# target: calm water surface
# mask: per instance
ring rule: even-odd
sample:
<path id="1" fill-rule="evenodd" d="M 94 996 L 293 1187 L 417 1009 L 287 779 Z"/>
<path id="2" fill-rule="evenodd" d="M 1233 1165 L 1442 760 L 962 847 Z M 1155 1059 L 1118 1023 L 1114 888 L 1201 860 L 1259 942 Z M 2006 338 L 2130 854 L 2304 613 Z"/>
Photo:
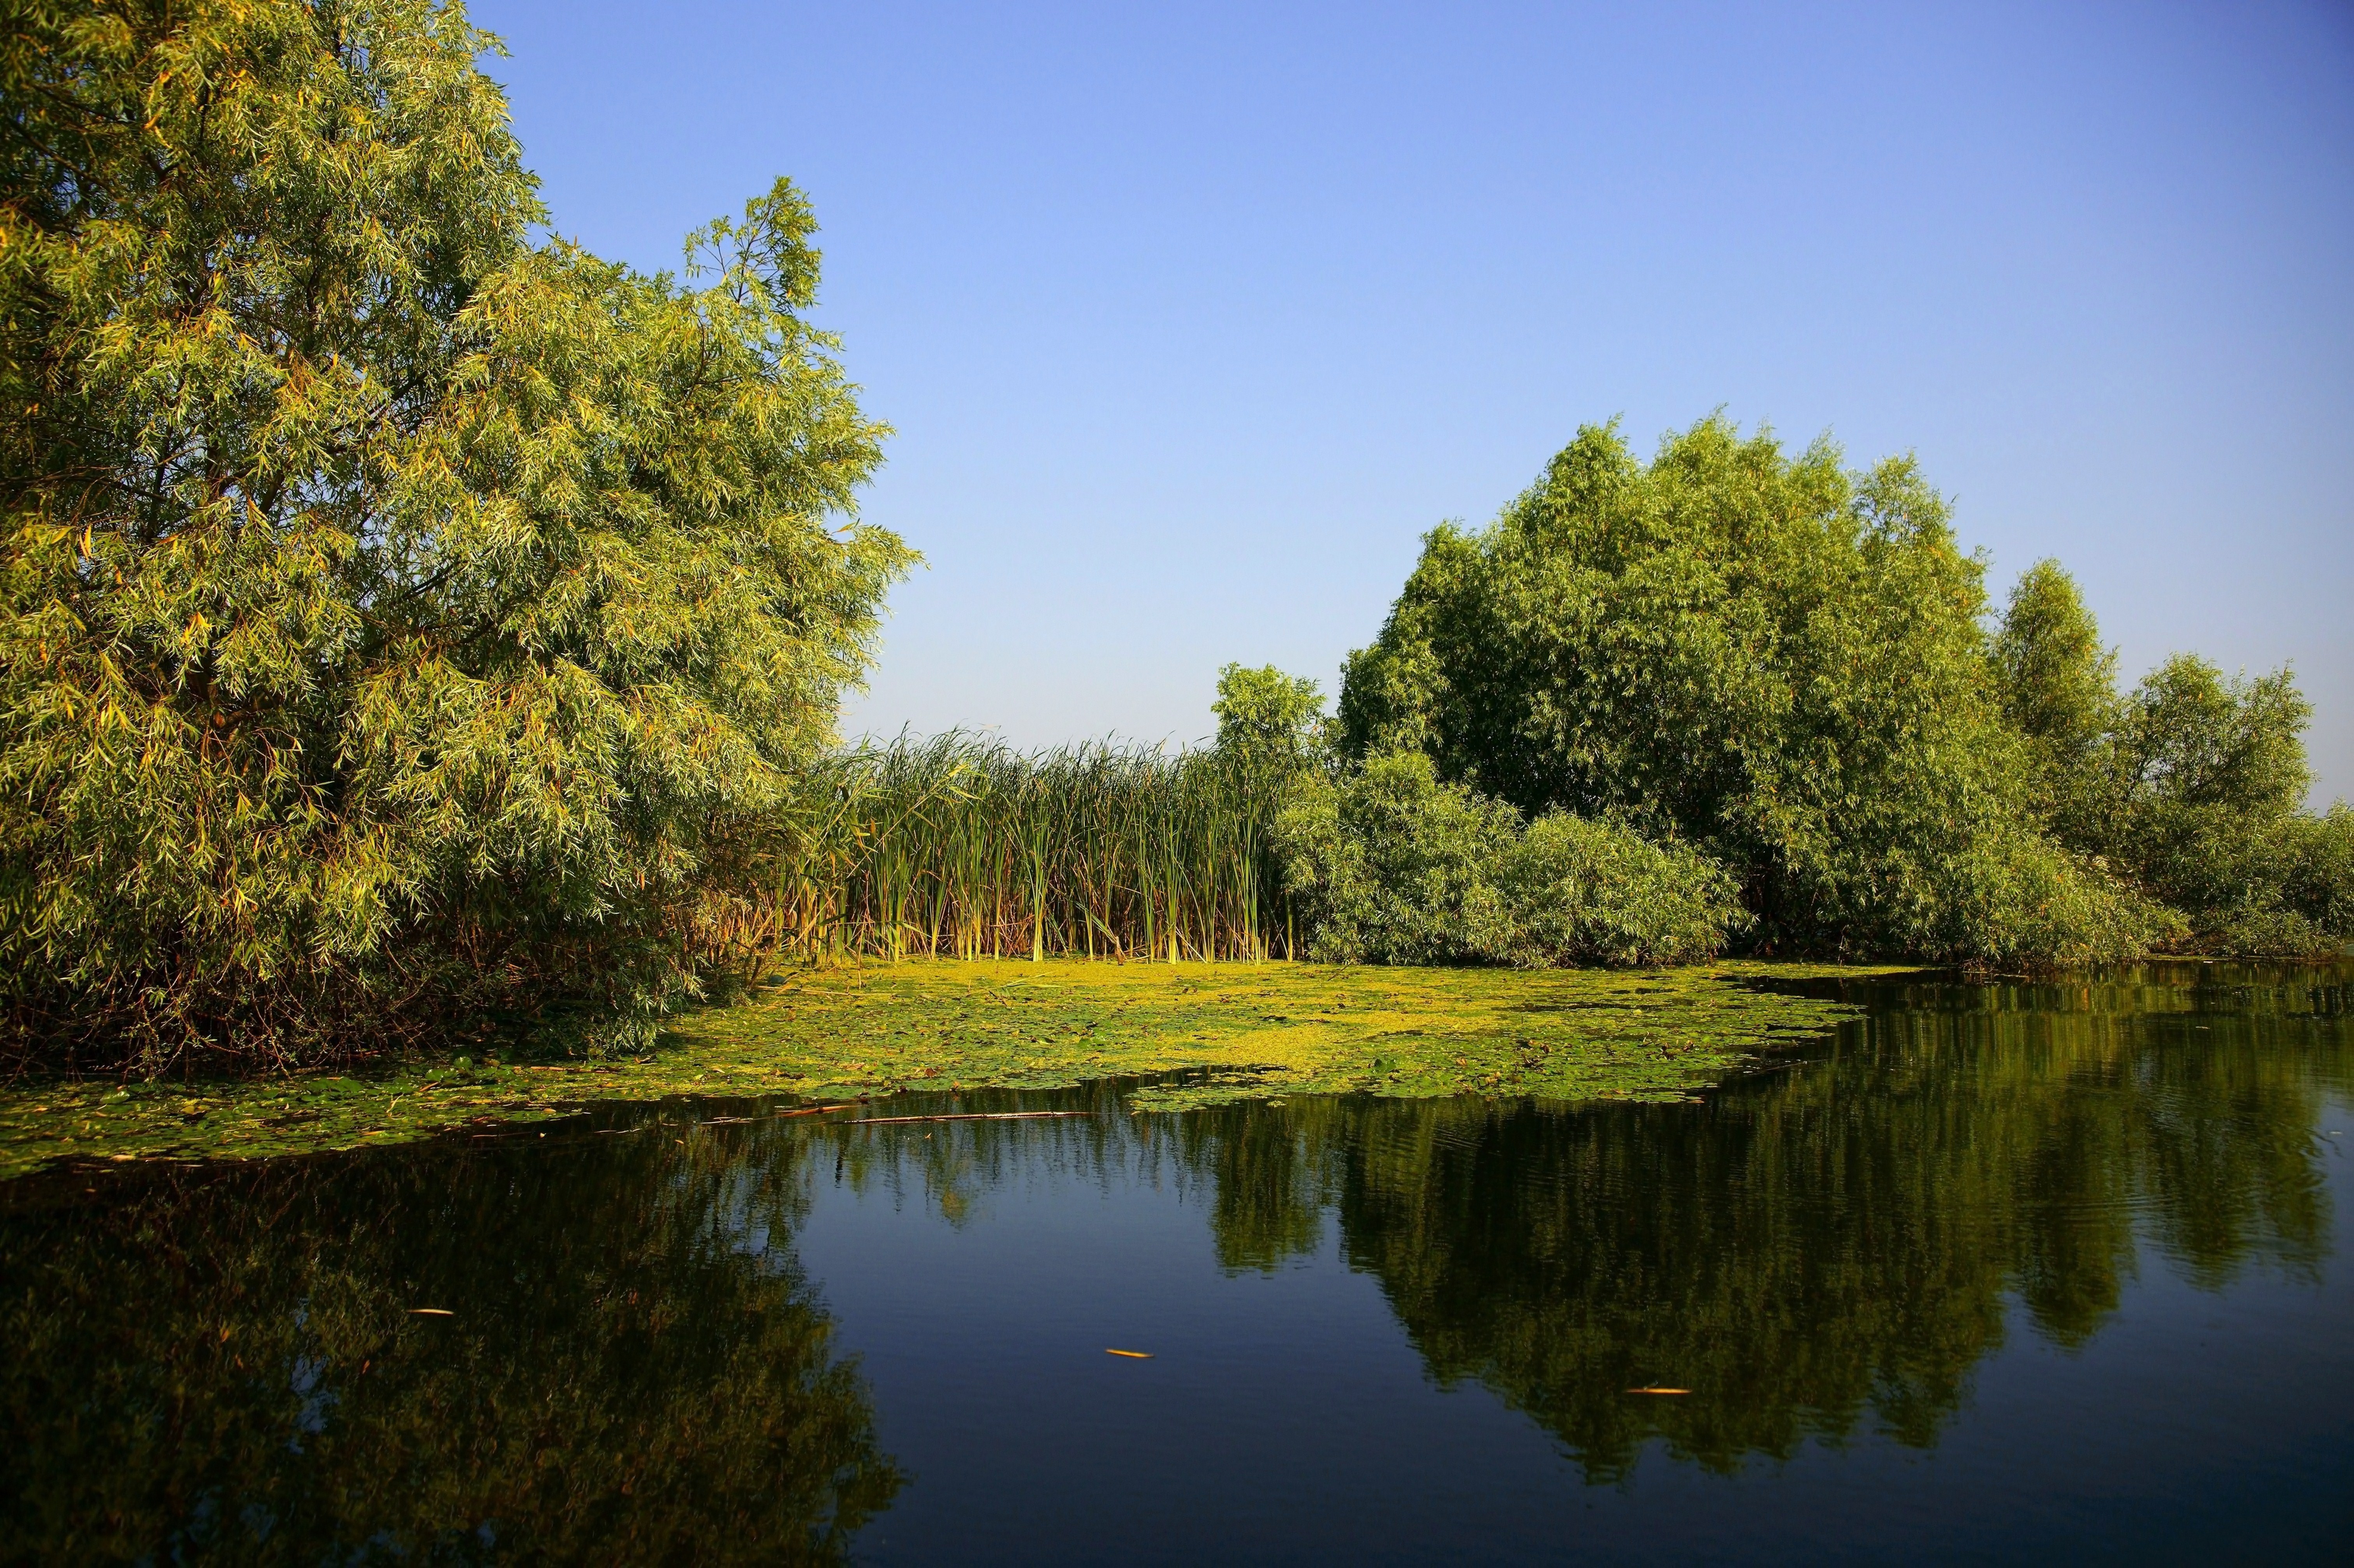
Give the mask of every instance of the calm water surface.
<path id="1" fill-rule="evenodd" d="M 51 1174 L 0 1187 L 0 1354 L 8 1438 L 0 1486 L 0 1559 L 56 1562 L 1013 1561 L 2354 1560 L 2354 971 L 2174 967 L 2072 987 L 1872 986 L 1867 1021 L 1692 1105 L 1652 1107 L 1310 1098 L 1175 1117 L 1125 1115 L 1113 1086 L 1066 1095 L 896 1101 L 864 1115 L 1021 1107 L 1099 1112 L 1054 1120 L 841 1125 L 705 1103 L 609 1112 L 546 1133 L 243 1167 Z"/>

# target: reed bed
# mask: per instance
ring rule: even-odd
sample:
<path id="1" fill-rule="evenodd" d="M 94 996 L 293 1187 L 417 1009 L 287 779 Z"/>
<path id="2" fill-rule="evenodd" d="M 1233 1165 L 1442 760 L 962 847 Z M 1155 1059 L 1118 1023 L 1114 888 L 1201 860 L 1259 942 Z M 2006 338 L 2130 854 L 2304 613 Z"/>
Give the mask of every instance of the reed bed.
<path id="1" fill-rule="evenodd" d="M 1025 753 L 982 736 L 957 734 L 833 753 L 812 778 L 812 791 L 774 855 L 770 901 L 752 914 L 766 950 L 802 957 L 1097 958 L 1129 961 L 1252 960 L 1291 956 L 1293 931 L 1268 842 L 1280 789 L 1218 751 L 1164 753 L 1097 743 Z"/>

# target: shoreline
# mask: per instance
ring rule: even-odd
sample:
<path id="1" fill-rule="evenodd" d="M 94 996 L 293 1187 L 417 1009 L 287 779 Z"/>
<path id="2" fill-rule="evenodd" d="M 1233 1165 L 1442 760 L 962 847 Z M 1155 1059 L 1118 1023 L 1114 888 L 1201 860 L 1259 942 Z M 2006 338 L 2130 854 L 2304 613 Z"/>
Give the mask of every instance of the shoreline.
<path id="1" fill-rule="evenodd" d="M 1761 985 L 1921 973 L 1917 967 L 1732 961 L 1668 969 L 1493 969 L 1252 963 L 1159 965 L 1010 959 L 928 959 L 786 971 L 737 1001 L 680 1015 L 648 1055 L 546 1061 L 403 1060 L 362 1072 L 323 1070 L 270 1078 L 149 1082 L 27 1077 L 0 1089 L 0 1181 L 61 1162 L 262 1158 L 414 1142 L 462 1126 L 544 1122 L 596 1103 L 643 1103 L 681 1097 L 876 1097 L 903 1091 L 1066 1087 L 1095 1080 L 1202 1073 L 1194 1082 L 1147 1086 L 1129 1097 L 1134 1108 L 1170 1110 L 1289 1094 L 1361 1092 L 1413 1099 L 1466 1093 L 1563 1100 L 1686 1098 L 1772 1049 L 1818 1038 L 1861 1009 Z"/>

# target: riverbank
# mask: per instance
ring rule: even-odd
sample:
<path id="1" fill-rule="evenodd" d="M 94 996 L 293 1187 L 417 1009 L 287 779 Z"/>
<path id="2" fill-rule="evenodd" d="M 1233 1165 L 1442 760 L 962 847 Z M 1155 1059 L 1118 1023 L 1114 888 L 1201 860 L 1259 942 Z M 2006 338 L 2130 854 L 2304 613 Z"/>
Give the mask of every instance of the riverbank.
<path id="1" fill-rule="evenodd" d="M 699 1097 L 873 1097 L 906 1089 L 1047 1088 L 1107 1078 L 1188 1074 L 1185 1081 L 1142 1087 L 1131 1098 L 1139 1108 L 1166 1109 L 1295 1093 L 1366 1092 L 1404 1098 L 1472 1093 L 1552 1100 L 1684 1098 L 1767 1051 L 1817 1036 L 1856 1011 L 1838 1002 L 1788 994 L 1777 983 L 1894 972 L 1850 967 L 1732 962 L 1659 971 L 1462 969 L 1263 964 L 1128 965 L 1080 961 L 921 961 L 790 971 L 736 1004 L 684 1015 L 649 1055 L 608 1060 L 390 1061 L 369 1072 L 231 1080 L 22 1079 L 0 1089 L 0 1179 L 62 1160 L 250 1158 L 405 1142 L 463 1126 L 544 1121 L 587 1104 Z"/>

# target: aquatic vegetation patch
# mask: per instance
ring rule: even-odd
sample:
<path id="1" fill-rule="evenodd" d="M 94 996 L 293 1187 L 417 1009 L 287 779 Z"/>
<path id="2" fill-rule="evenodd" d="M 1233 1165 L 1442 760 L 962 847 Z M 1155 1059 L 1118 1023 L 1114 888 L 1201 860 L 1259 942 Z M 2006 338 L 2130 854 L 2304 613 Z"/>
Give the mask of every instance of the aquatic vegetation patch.
<path id="1" fill-rule="evenodd" d="M 373 1075 L 215 1081 L 20 1080 L 0 1091 L 0 1176 L 16 1175 L 58 1159 L 256 1157 L 394 1143 L 476 1123 L 484 1128 L 546 1120 L 593 1102 L 649 1102 L 676 1097 L 874 1097 L 910 1089 L 1049 1088 L 1114 1077 L 1174 1076 L 1130 1095 L 1134 1108 L 1172 1109 L 1300 1093 L 1357 1092 L 1411 1098 L 1471 1094 L 1559 1100 L 1683 1098 L 1773 1048 L 1813 1038 L 1858 1010 L 1765 983 L 1891 971 L 1786 964 L 1727 963 L 1659 971 L 1465 969 L 1285 964 L 1150 965 L 976 960 L 917 962 L 791 970 L 736 1005 L 705 1009 L 679 1020 L 652 1053 L 631 1058 L 389 1063 Z"/>

